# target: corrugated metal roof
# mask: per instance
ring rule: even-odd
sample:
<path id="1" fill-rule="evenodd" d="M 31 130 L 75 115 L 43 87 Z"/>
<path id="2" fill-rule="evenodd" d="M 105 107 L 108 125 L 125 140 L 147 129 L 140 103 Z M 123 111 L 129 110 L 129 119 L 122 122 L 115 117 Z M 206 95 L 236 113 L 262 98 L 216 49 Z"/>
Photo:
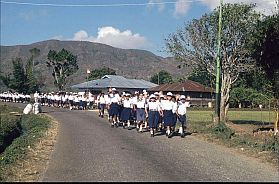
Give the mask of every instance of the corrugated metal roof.
<path id="1" fill-rule="evenodd" d="M 72 88 L 87 89 L 85 88 L 94 89 L 99 89 L 111 87 L 118 88 L 137 89 L 147 89 L 152 87 L 156 87 L 158 85 L 145 80 L 129 79 L 122 77 L 124 76 L 111 75 L 106 75 L 99 79 L 86 82 L 71 86 Z"/>
<path id="2" fill-rule="evenodd" d="M 148 91 L 176 91 L 178 92 L 185 91 L 204 92 L 214 92 L 214 89 L 210 88 L 196 82 L 189 80 L 184 81 L 186 82 L 180 83 L 180 82 L 168 84 L 164 84 L 148 89 Z"/>

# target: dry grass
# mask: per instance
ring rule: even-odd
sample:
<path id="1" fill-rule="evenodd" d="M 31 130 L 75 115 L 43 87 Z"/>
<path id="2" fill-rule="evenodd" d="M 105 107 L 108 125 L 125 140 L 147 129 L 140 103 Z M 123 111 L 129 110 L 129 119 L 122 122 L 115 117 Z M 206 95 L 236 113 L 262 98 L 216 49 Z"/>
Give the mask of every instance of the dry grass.
<path id="1" fill-rule="evenodd" d="M 54 148 L 54 145 L 56 141 L 58 130 L 58 122 L 49 116 L 49 117 L 52 121 L 51 120 L 51 125 L 47 132 L 45 134 L 38 142 L 34 147 L 28 147 L 28 151 L 26 155 L 23 159 L 18 160 L 13 166 L 8 168 L 8 170 L 6 170 L 6 175 L 9 179 L 6 181 L 13 182 L 17 181 L 22 182 L 28 182 L 26 181 L 34 182 L 39 181 L 42 179 L 43 175 L 46 170 L 49 160 L 50 155 Z"/>

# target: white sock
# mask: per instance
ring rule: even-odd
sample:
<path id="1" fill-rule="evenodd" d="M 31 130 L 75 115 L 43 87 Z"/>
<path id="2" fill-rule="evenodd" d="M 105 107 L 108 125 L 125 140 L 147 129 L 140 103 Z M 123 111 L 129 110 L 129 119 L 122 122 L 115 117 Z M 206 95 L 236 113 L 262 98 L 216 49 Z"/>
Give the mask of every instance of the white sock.
<path id="1" fill-rule="evenodd" d="M 127 126 L 130 127 L 130 121 L 128 121 Z"/>
<path id="2" fill-rule="evenodd" d="M 140 131 L 142 131 L 142 125 L 141 123 L 139 130 Z"/>
<path id="3" fill-rule="evenodd" d="M 168 136 L 170 134 L 170 130 L 168 130 L 166 132 Z"/>
<path id="4" fill-rule="evenodd" d="M 179 129 L 179 133 L 182 134 L 183 132 L 183 127 L 180 127 Z"/>

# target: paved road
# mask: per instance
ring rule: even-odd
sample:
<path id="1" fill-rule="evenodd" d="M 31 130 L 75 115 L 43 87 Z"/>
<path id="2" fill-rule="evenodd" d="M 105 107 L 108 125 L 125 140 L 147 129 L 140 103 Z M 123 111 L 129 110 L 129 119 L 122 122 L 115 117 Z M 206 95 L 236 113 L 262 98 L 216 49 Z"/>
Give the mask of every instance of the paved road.
<path id="1" fill-rule="evenodd" d="M 169 139 L 164 135 L 152 137 L 146 132 L 142 134 L 136 132 L 136 130 L 130 130 L 119 128 L 110 128 L 107 119 L 102 119 L 98 117 L 96 112 L 88 111 L 70 111 L 66 109 L 47 108 L 43 106 L 43 110 L 60 122 L 60 127 L 55 148 L 51 156 L 49 165 L 43 177 L 42 181 L 278 181 L 278 170 L 253 158 L 238 154 L 230 149 L 200 140 L 192 135 L 187 136 L 183 139 L 177 136 Z"/>

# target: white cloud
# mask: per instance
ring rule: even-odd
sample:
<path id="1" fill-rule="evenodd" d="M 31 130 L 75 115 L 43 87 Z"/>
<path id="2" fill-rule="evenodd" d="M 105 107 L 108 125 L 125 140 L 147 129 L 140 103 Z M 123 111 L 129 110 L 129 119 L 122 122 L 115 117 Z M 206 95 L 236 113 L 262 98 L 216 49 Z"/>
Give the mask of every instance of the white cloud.
<path id="1" fill-rule="evenodd" d="M 163 0 L 149 0 L 147 7 L 147 8 L 151 8 L 155 6 L 159 7 L 158 8 L 158 11 L 161 12 L 165 9 L 165 4 L 155 4 L 158 3 L 163 3 Z"/>
<path id="2" fill-rule="evenodd" d="M 67 40 L 85 41 L 96 42 L 105 44 L 120 48 L 127 49 L 146 49 L 151 47 L 151 45 L 147 40 L 146 38 L 137 33 L 132 33 L 132 31 L 130 30 L 120 31 L 120 30 L 110 26 L 106 26 L 108 27 L 102 27 L 98 28 L 97 37 L 91 36 L 84 30 L 81 30 L 75 33 L 74 34 L 73 38 Z M 57 38 L 61 40 L 63 38 L 60 36 L 57 36 L 52 38 Z"/>
<path id="3" fill-rule="evenodd" d="M 184 0 L 179 0 L 175 3 L 175 7 L 174 16 L 178 17 L 176 16 L 181 16 L 186 15 L 187 11 L 189 10 L 190 4 L 190 3 Z"/>
<path id="4" fill-rule="evenodd" d="M 255 10 L 263 13 L 267 15 L 269 15 L 273 13 L 275 5 L 275 0 L 224 0 L 223 3 L 240 3 L 242 2 L 247 4 L 256 3 L 256 7 Z M 218 6 L 219 6 L 220 2 L 215 0 L 216 1 L 206 0 L 202 0 L 202 3 L 206 5 L 212 10 Z"/>

